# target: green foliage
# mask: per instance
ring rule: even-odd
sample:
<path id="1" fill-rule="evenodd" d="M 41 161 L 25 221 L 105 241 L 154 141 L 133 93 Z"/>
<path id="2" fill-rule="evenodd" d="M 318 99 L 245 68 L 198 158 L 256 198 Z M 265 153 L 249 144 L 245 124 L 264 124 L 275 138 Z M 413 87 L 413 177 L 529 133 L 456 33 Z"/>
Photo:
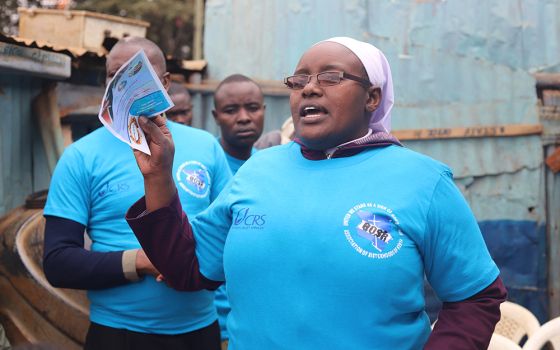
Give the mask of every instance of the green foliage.
<path id="1" fill-rule="evenodd" d="M 191 51 L 186 52 L 185 47 L 191 47 L 193 38 L 194 0 L 74 0 L 75 5 L 75 9 L 86 10 L 144 20 L 150 23 L 147 33 L 147 37 L 155 42 L 163 49 L 166 54 L 176 57 L 187 58 L 191 57 Z"/>
<path id="2" fill-rule="evenodd" d="M 14 28 L 14 24 L 12 18 L 13 15 L 17 13 L 17 0 L 7 0 L 0 4 L 0 29 L 3 33 L 8 34 L 13 34 Z"/>
<path id="3" fill-rule="evenodd" d="M 42 7 L 40 0 L 0 0 L 0 31 L 5 34 L 10 35 L 17 35 L 18 29 L 18 19 L 17 8 L 23 4 L 27 6 Z"/>

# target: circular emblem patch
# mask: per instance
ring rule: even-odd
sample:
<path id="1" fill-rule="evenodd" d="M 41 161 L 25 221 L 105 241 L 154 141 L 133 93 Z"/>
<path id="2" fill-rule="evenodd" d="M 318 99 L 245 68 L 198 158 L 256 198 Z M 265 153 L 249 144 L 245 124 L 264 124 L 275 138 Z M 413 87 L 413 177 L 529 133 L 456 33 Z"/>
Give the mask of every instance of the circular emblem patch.
<path id="1" fill-rule="evenodd" d="M 399 222 L 396 216 L 391 209 L 379 204 L 373 203 L 361 203 L 353 207 L 348 211 L 343 220 L 344 234 L 353 249 L 363 256 L 375 259 L 384 259 L 389 258 L 397 254 L 403 244 L 402 233 L 399 227 Z"/>
<path id="2" fill-rule="evenodd" d="M 176 173 L 176 178 L 180 187 L 188 193 L 197 198 L 205 198 L 209 193 L 211 182 L 209 173 L 206 167 L 201 163 L 197 161 L 187 161 L 180 165 Z"/>
<path id="3" fill-rule="evenodd" d="M 142 136 L 139 130 L 140 128 L 138 124 L 137 119 L 133 117 L 130 117 L 128 127 L 128 132 L 130 140 L 137 144 L 141 144 Z"/>

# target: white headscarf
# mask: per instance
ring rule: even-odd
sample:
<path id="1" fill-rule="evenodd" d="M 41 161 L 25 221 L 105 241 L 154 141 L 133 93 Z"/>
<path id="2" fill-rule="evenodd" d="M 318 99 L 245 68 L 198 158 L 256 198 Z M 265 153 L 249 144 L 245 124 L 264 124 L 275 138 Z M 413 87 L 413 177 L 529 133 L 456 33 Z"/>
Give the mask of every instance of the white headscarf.
<path id="1" fill-rule="evenodd" d="M 389 64 L 383 53 L 377 48 L 371 44 L 347 37 L 333 37 L 324 41 L 335 42 L 344 46 L 353 52 L 359 59 L 365 68 L 371 83 L 381 89 L 382 99 L 378 108 L 371 114 L 369 126 L 374 131 L 383 131 L 389 133 L 391 129 L 391 110 L 394 102 L 392 76 Z"/>

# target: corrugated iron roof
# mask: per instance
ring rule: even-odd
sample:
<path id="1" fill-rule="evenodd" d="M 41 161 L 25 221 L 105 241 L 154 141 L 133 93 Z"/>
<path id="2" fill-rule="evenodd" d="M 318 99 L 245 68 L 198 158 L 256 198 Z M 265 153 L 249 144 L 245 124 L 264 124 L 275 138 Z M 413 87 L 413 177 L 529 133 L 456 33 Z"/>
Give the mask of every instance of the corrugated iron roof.
<path id="1" fill-rule="evenodd" d="M 86 56 L 101 58 L 105 56 L 106 52 L 97 52 L 89 51 L 83 48 L 77 47 L 69 47 L 57 45 L 53 45 L 47 42 L 40 41 L 31 39 L 23 38 L 12 36 L 7 36 L 1 33 L 0 34 L 0 42 L 9 43 L 32 48 L 37 48 L 42 49 L 48 51 L 66 54 L 74 58 L 80 58 Z"/>
<path id="2" fill-rule="evenodd" d="M 87 58 L 101 59 L 104 60 L 107 53 L 103 48 L 99 51 L 90 51 L 84 48 L 78 47 L 55 45 L 53 45 L 47 42 L 43 41 L 12 36 L 8 36 L 0 33 L 0 42 L 8 43 L 26 47 L 42 49 L 47 51 L 66 54 L 74 59 Z M 183 70 L 195 72 L 203 72 L 206 68 L 208 64 L 206 60 L 176 60 L 171 57 L 167 58 L 169 68 L 172 66 L 178 66 L 175 62 L 179 63 L 178 68 L 179 70 Z"/>

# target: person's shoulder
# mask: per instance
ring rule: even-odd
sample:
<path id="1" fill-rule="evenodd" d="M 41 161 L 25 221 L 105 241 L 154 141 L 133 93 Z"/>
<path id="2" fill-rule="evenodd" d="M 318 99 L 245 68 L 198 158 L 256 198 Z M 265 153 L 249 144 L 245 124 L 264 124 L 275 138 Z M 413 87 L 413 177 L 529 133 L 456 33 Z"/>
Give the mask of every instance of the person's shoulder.
<path id="1" fill-rule="evenodd" d="M 425 154 L 413 150 L 409 148 L 394 145 L 387 148 L 389 158 L 398 163 L 401 168 L 415 172 L 420 171 L 433 173 L 435 175 L 440 175 L 446 173 L 453 174 L 449 166 L 440 161 L 436 160 Z"/>
<path id="2" fill-rule="evenodd" d="M 278 171 L 278 169 L 285 167 L 290 162 L 289 155 L 289 150 L 290 144 L 275 146 L 260 150 L 252 154 L 248 160 L 241 166 L 235 174 L 233 178 L 253 179 L 258 178 L 263 175 L 272 172 Z"/>
<path id="3" fill-rule="evenodd" d="M 75 141 L 71 144 L 65 149 L 65 153 L 71 154 L 76 153 L 81 154 L 85 156 L 90 156 L 94 155 L 98 153 L 106 152 L 107 146 L 116 141 L 121 142 L 114 137 L 105 127 L 102 126 L 95 130 Z"/>
<path id="4" fill-rule="evenodd" d="M 275 146 L 260 150 L 259 150 L 252 154 L 250 158 L 246 161 L 243 167 L 246 168 L 251 168 L 255 167 L 260 168 L 271 168 L 275 165 L 284 164 L 289 161 L 289 156 L 291 147 L 298 146 L 292 142 L 288 143 L 289 144 Z"/>
<path id="5" fill-rule="evenodd" d="M 287 155 L 291 147 L 295 144 L 291 142 L 287 144 L 274 146 L 263 149 L 258 149 L 253 153 L 249 159 L 270 158 L 283 157 Z"/>
<path id="6" fill-rule="evenodd" d="M 66 147 L 60 159 L 58 160 L 53 178 L 57 178 L 68 172 L 76 173 L 79 172 L 86 173 L 91 171 L 92 165 L 97 158 L 107 153 L 107 149 L 111 147 L 111 137 L 115 138 L 105 127 L 101 127 L 82 137 Z"/>
<path id="7" fill-rule="evenodd" d="M 199 142 L 216 143 L 217 145 L 217 140 L 212 134 L 207 131 L 189 126 L 183 125 L 172 121 L 168 121 L 168 125 L 171 133 L 174 139 L 174 143 L 192 142 L 201 143 Z"/>

